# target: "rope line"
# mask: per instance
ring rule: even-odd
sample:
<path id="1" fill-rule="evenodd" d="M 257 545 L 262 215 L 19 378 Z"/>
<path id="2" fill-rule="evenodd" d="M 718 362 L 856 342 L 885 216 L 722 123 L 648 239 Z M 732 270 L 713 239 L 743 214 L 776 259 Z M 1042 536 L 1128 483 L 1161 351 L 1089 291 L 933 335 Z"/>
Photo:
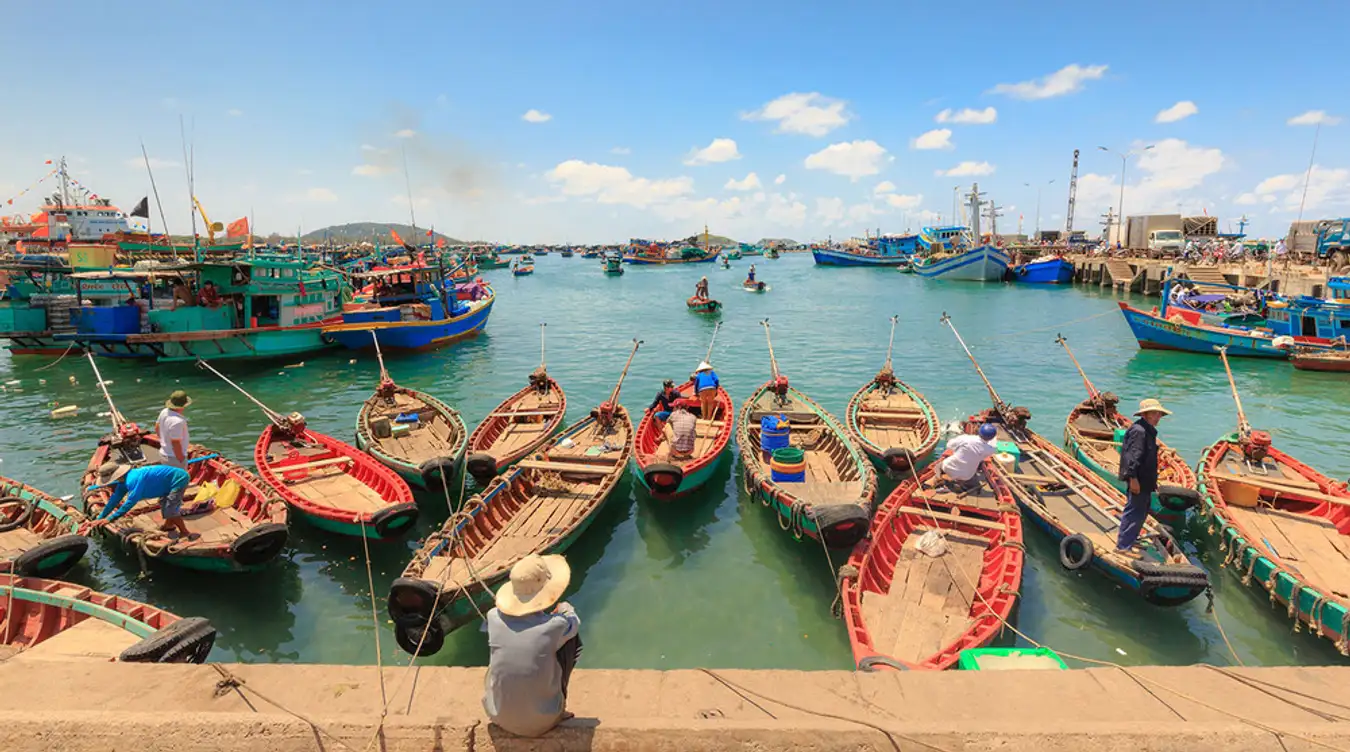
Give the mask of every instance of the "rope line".
<path id="1" fill-rule="evenodd" d="M 380 716 L 379 728 L 382 729 L 384 720 L 387 714 L 388 702 L 382 665 L 382 652 L 380 642 L 380 627 L 378 616 L 366 527 L 363 517 L 358 516 L 357 520 L 360 524 L 363 549 L 370 593 L 370 597 L 377 669 L 382 700 L 384 707 Z"/>
<path id="2" fill-rule="evenodd" d="M 241 693 L 246 690 L 258 698 L 272 705 L 282 711 L 306 723 L 316 732 L 328 737 L 342 747 L 353 752 L 357 751 L 335 734 L 305 715 L 289 708 L 250 686 L 241 678 L 231 672 L 220 664 L 209 664 L 222 678 L 216 687 L 216 695 L 220 696 L 233 689 Z"/>

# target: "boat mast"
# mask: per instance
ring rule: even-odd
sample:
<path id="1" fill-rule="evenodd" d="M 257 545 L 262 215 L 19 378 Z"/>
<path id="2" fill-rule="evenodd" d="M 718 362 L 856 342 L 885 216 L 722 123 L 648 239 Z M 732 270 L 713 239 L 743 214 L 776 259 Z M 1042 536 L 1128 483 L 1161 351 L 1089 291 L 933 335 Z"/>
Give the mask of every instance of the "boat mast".
<path id="1" fill-rule="evenodd" d="M 61 192 L 61 206 L 63 210 L 70 205 L 69 192 L 69 178 L 67 168 L 66 158 L 63 155 L 60 160 L 58 172 L 60 178 Z"/>
<path id="2" fill-rule="evenodd" d="M 1068 345 L 1066 338 L 1065 339 L 1060 333 L 1055 341 L 1063 346 L 1079 373 L 1089 394 L 1089 397 L 1095 399 L 1099 393 L 1087 376 Z"/>
<path id="3" fill-rule="evenodd" d="M 1227 346 L 1216 347 L 1220 355 L 1230 386 L 1231 391 L 1235 402 L 1238 420 L 1238 429 L 1240 437 L 1245 437 L 1251 433 L 1251 427 L 1245 416 L 1233 375 L 1226 354 L 1227 350 Z"/>
<path id="4" fill-rule="evenodd" d="M 405 183 L 408 196 L 409 208 L 411 225 L 413 230 L 414 240 L 416 237 L 416 225 L 413 195 L 411 188 L 410 177 L 406 155 L 406 147 L 402 147 L 402 158 L 405 175 Z"/>
<path id="5" fill-rule="evenodd" d="M 968 195 L 969 203 L 970 230 L 972 238 L 971 248 L 979 245 L 981 236 L 980 225 L 981 206 L 980 195 L 977 182 L 972 187 L 971 191 Z"/>

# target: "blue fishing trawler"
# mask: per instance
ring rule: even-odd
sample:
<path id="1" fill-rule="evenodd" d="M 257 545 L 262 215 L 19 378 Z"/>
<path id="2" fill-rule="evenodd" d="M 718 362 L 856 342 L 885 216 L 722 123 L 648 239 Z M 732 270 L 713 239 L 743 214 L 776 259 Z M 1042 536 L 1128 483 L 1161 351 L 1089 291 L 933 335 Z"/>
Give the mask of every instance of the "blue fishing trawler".
<path id="1" fill-rule="evenodd" d="M 969 198 L 970 228 L 956 227 L 924 228 L 918 237 L 924 248 L 922 257 L 913 264 L 913 273 L 932 279 L 979 281 L 1001 281 L 1005 276 L 1011 261 L 1008 252 L 992 243 L 996 233 L 991 233 L 989 243 L 984 243 L 980 230 L 981 203 L 977 184 L 973 185 Z"/>
<path id="2" fill-rule="evenodd" d="M 851 248 L 838 247 L 827 245 L 813 245 L 811 249 L 815 263 L 819 265 L 850 266 L 905 266 L 911 264 L 916 254 L 924 246 L 919 235 L 906 235 L 894 236 L 888 235 L 865 239 L 864 244 Z"/>
<path id="3" fill-rule="evenodd" d="M 344 306 L 341 323 L 323 327 L 323 338 L 349 349 L 363 349 L 374 346 L 370 332 L 377 332 L 381 346 L 387 349 L 415 350 L 442 346 L 476 335 L 485 327 L 495 299 L 495 293 L 490 286 L 479 280 L 457 285 L 438 267 L 418 266 L 375 271 L 361 276 L 374 284 L 366 300 Z"/>

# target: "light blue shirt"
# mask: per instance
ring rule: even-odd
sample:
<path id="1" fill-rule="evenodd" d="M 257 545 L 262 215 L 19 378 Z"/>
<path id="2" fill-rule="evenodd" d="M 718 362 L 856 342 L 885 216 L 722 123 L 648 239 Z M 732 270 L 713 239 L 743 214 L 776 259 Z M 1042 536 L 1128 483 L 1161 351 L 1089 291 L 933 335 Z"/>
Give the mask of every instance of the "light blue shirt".
<path id="1" fill-rule="evenodd" d="M 168 465 L 147 465 L 132 469 L 124 478 L 113 484 L 114 492 L 96 519 L 116 520 L 126 514 L 141 500 L 162 497 L 176 489 L 184 489 L 189 485 L 190 477 L 186 470 Z"/>
<path id="2" fill-rule="evenodd" d="M 509 732 L 523 736 L 540 736 L 557 724 L 564 710 L 564 698 L 561 687 L 562 673 L 556 654 L 563 644 L 578 634 L 580 621 L 572 606 L 560 603 L 558 612 L 542 612 L 520 617 L 505 616 L 494 607 L 486 614 L 485 623 L 490 651 L 489 667 L 485 679 L 484 710 L 492 721 Z"/>

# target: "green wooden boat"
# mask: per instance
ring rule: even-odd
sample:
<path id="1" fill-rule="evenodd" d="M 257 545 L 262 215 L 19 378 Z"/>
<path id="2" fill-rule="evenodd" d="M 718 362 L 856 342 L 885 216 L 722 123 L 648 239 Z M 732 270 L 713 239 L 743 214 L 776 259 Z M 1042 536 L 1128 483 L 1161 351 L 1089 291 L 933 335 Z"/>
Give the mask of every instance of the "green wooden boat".
<path id="1" fill-rule="evenodd" d="M 60 578 L 72 569 L 81 559 L 89 547 L 89 540 L 77 531 L 87 521 L 82 513 L 62 500 L 15 480 L 0 476 L 0 571 L 26 577 Z"/>
<path id="2" fill-rule="evenodd" d="M 385 373 L 372 396 L 364 402 L 357 417 L 356 430 L 356 444 L 411 484 L 426 489 L 438 490 L 450 484 L 461 469 L 467 444 L 468 431 L 459 412 L 426 393 L 396 385 Z"/>

